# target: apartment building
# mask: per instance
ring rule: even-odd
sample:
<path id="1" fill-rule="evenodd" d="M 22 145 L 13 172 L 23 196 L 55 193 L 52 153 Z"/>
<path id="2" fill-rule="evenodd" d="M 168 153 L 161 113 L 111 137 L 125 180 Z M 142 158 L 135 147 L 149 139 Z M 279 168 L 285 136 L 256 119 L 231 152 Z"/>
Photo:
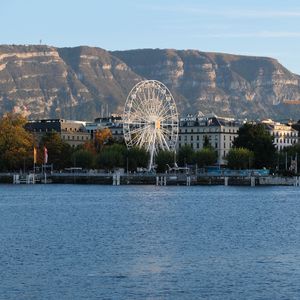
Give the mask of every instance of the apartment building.
<path id="1" fill-rule="evenodd" d="M 189 145 L 195 150 L 199 150 L 203 148 L 206 138 L 212 147 L 217 150 L 218 156 L 218 163 L 223 165 L 226 161 L 225 158 L 227 154 L 231 148 L 234 140 L 238 135 L 238 129 L 242 126 L 242 122 L 235 120 L 231 118 L 219 117 L 213 114 L 204 115 L 200 114 L 195 116 L 193 115 L 189 115 L 180 119 L 178 140 L 177 147 L 178 149 L 185 145 Z"/>
<path id="2" fill-rule="evenodd" d="M 291 124 L 284 124 L 277 122 L 274 121 L 270 119 L 266 119 L 268 120 L 263 120 L 261 123 L 265 126 L 266 130 L 273 136 L 275 146 L 277 149 L 279 151 L 285 148 L 293 145 L 297 143 L 298 143 L 298 132 L 297 130 L 293 128 Z"/>

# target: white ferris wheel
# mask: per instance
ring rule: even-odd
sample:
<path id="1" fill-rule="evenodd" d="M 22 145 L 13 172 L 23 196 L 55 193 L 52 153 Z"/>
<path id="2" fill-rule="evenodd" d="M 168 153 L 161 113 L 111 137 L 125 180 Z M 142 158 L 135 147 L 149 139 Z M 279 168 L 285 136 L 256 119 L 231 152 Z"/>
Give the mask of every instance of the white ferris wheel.
<path id="1" fill-rule="evenodd" d="M 123 118 L 123 129 L 125 142 L 128 148 L 133 147 L 145 148 L 150 153 L 149 170 L 154 169 L 154 159 L 159 150 L 166 150 L 175 151 L 178 135 L 178 128 L 179 124 L 177 108 L 173 96 L 164 84 L 155 80 L 146 80 L 140 82 L 133 87 L 126 100 Z"/>

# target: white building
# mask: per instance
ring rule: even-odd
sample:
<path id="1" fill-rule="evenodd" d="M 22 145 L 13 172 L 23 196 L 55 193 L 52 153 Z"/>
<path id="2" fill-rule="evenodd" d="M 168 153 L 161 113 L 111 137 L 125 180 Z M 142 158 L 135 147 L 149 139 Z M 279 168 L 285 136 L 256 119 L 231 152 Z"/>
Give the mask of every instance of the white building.
<path id="1" fill-rule="evenodd" d="M 266 120 L 263 120 L 262 123 L 270 134 L 272 135 L 274 139 L 274 143 L 278 151 L 279 151 L 287 147 L 291 146 L 298 142 L 298 131 L 292 128 L 292 126 L 287 124 L 282 124 L 278 122 L 276 122 L 270 119 Z"/>
<path id="2" fill-rule="evenodd" d="M 185 145 L 189 145 L 196 151 L 202 149 L 206 138 L 207 138 L 211 146 L 216 149 L 218 156 L 218 163 L 221 164 L 227 163 L 226 162 L 225 158 L 232 146 L 233 141 L 238 135 L 238 131 L 243 123 L 239 121 L 235 120 L 231 118 L 219 117 L 213 114 L 205 115 L 201 115 L 195 116 L 189 115 L 186 117 L 180 119 L 179 134 L 177 146 L 178 149 Z"/>

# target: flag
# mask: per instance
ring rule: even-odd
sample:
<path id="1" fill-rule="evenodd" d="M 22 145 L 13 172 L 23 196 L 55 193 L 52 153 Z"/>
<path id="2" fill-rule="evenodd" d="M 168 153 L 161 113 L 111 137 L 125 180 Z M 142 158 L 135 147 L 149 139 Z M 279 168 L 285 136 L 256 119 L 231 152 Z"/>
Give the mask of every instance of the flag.
<path id="1" fill-rule="evenodd" d="M 48 162 L 48 151 L 46 147 L 44 147 L 44 164 L 47 164 Z"/>
<path id="2" fill-rule="evenodd" d="M 36 147 L 34 147 L 33 152 L 33 156 L 34 164 L 38 163 L 37 162 L 37 151 Z"/>

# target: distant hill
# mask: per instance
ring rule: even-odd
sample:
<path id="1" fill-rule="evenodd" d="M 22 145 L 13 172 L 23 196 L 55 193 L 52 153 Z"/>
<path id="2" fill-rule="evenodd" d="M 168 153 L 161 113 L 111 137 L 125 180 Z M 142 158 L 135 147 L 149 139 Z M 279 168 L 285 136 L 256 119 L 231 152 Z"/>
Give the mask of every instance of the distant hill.
<path id="1" fill-rule="evenodd" d="M 194 50 L 148 49 L 110 52 L 100 48 L 89 47 L 61 48 L 40 45 L 32 46 L 2 45 L 0 49 L 0 114 L 12 110 L 26 112 L 29 118 L 64 118 L 92 120 L 108 107 L 110 112 L 122 112 L 127 94 L 136 83 L 144 79 L 157 79 L 166 84 L 173 94 L 180 113 L 194 113 L 200 110 L 205 113 L 213 112 L 219 115 L 243 118 L 262 118 L 269 117 L 277 119 L 288 118 L 300 119 L 300 76 L 292 73 L 285 68 L 275 59 L 263 57 L 256 57 L 202 52 Z"/>

